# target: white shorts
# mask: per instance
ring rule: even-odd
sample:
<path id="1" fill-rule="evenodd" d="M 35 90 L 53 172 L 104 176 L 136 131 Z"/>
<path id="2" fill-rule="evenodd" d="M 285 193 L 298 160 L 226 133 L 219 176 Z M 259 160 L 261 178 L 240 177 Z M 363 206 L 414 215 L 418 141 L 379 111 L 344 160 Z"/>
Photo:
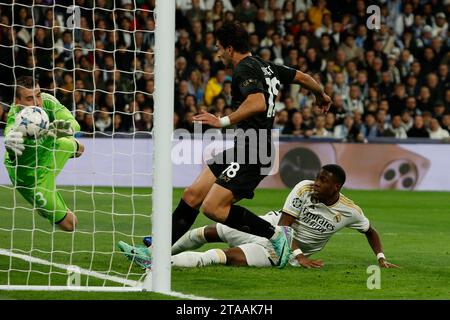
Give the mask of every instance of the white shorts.
<path id="1" fill-rule="evenodd" d="M 216 227 L 219 237 L 231 247 L 238 247 L 243 251 L 249 266 L 262 267 L 270 267 L 274 265 L 277 260 L 275 252 L 271 243 L 268 239 L 239 231 L 222 224 L 217 223 Z M 281 215 L 279 212 L 272 211 L 261 217 L 262 218 L 275 226 L 277 225 Z"/>

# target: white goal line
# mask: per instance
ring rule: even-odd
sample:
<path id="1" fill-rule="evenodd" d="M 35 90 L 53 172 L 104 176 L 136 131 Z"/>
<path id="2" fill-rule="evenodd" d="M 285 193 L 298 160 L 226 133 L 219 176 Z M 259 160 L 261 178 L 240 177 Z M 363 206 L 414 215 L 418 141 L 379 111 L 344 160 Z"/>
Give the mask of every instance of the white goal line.
<path id="1" fill-rule="evenodd" d="M 109 292 L 125 292 L 123 291 L 138 292 L 145 291 L 142 286 L 143 282 L 129 280 L 115 276 L 110 276 L 97 272 L 88 270 L 72 265 L 68 265 L 50 262 L 46 260 L 27 255 L 14 253 L 9 250 L 1 249 L 0 247 L 0 255 L 2 255 L 20 259 L 30 262 L 54 267 L 65 270 L 76 268 L 77 272 L 81 274 L 126 285 L 127 287 L 116 287 L 110 286 L 106 287 L 98 286 L 53 286 L 31 285 L 0 285 L 0 290 L 14 290 L 37 291 L 43 291 L 47 290 L 56 291 L 86 291 Z M 171 291 L 167 293 L 165 291 L 163 294 L 183 299 L 198 300 L 214 300 L 210 298 L 203 297 Z M 151 276 L 150 271 L 145 275 Z"/>
<path id="2" fill-rule="evenodd" d="M 111 276 L 107 275 L 97 272 L 84 269 L 77 266 L 55 263 L 42 259 L 34 257 L 27 255 L 14 253 L 9 250 L 1 249 L 0 247 L 0 255 L 3 255 L 24 260 L 28 262 L 35 263 L 43 265 L 51 266 L 68 271 L 67 270 L 76 268 L 77 272 L 84 275 L 90 276 L 104 280 L 107 280 L 125 285 L 138 288 L 138 289 L 142 290 L 142 283 L 140 282 L 129 280 L 115 276 Z M 68 290 L 75 290 L 70 286 L 63 286 Z M 0 286 L 0 288 L 10 287 L 12 286 Z M 54 286 L 44 286 L 47 288 L 51 288 Z M 122 292 L 125 288 L 121 288 Z M 74 288 L 79 288 L 78 286 Z"/>

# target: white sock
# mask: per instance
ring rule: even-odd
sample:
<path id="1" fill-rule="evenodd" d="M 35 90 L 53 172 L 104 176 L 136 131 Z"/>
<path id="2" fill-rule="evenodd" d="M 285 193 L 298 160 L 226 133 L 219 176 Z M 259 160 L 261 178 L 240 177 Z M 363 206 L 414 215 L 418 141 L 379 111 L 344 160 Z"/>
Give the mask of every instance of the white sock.
<path id="1" fill-rule="evenodd" d="M 205 238 L 204 233 L 205 226 L 198 228 L 189 231 L 182 236 L 172 247 L 172 256 L 185 251 L 197 249 L 207 242 Z"/>
<path id="2" fill-rule="evenodd" d="M 226 256 L 223 250 L 219 249 L 212 249 L 205 252 L 193 252 L 189 251 L 180 253 L 176 255 L 172 256 L 172 265 L 179 267 L 201 267 L 214 264 L 226 264 Z"/>

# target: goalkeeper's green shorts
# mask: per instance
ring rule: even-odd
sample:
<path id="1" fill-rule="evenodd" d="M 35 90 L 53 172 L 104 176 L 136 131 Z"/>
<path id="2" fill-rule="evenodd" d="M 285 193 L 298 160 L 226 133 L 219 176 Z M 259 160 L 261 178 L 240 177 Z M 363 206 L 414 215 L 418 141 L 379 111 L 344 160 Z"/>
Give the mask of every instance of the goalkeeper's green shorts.
<path id="1" fill-rule="evenodd" d="M 27 184 L 25 185 L 17 184 L 14 170 L 8 170 L 12 182 L 16 185 L 16 189 L 37 211 L 40 215 L 46 218 L 52 223 L 56 224 L 62 221 L 67 214 L 68 208 L 60 193 L 57 191 L 55 181 L 57 176 L 69 159 L 73 157 L 77 151 L 79 145 L 73 137 L 69 138 L 62 138 L 58 139 L 58 148 L 53 152 L 54 159 L 52 168 L 38 169 L 39 170 L 43 170 L 44 174 L 40 171 L 39 178 L 36 184 Z"/>

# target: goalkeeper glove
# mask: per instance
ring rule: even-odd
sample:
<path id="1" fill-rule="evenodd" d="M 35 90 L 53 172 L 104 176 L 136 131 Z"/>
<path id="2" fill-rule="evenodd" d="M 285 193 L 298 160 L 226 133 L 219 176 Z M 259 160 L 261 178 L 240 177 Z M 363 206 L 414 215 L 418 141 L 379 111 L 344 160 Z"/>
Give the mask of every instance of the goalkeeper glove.
<path id="1" fill-rule="evenodd" d="M 8 151 L 13 152 L 16 156 L 20 156 L 25 148 L 24 142 L 23 135 L 22 133 L 14 129 L 10 131 L 9 131 L 4 140 L 5 146 L 5 147 Z"/>
<path id="2" fill-rule="evenodd" d="M 62 120 L 54 120 L 49 126 L 48 130 L 45 133 L 45 135 L 55 138 L 60 138 L 69 136 L 73 136 L 74 132 L 71 126 L 71 122 L 70 121 Z"/>

